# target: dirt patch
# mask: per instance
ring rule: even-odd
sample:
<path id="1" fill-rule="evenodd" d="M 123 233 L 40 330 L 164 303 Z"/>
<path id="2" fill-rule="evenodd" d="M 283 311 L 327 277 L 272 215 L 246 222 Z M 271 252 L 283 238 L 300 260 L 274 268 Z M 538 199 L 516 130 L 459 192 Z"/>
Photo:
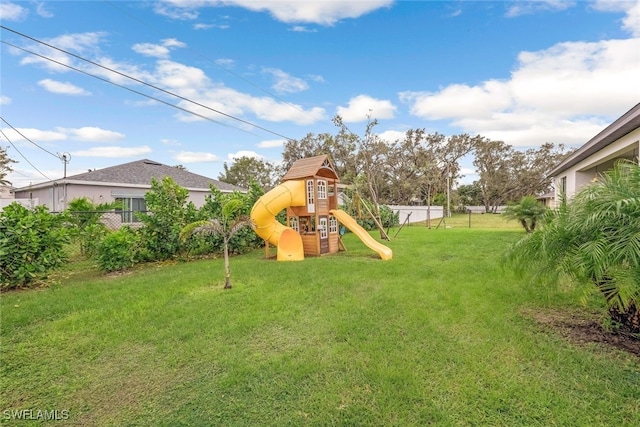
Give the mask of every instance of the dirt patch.
<path id="1" fill-rule="evenodd" d="M 629 334 L 617 333 L 606 329 L 603 325 L 603 319 L 601 314 L 597 312 L 579 311 L 527 310 L 522 313 L 527 317 L 534 319 L 537 323 L 564 337 L 574 344 L 581 345 L 596 343 L 608 348 L 621 350 L 635 356 L 640 360 L 640 338 Z"/>

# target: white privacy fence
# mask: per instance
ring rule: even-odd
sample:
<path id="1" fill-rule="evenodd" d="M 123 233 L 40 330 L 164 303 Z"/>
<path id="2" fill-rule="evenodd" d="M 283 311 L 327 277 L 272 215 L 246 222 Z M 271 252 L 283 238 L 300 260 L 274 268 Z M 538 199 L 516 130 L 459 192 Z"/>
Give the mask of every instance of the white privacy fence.
<path id="1" fill-rule="evenodd" d="M 404 223 L 407 217 L 409 217 L 409 223 L 424 222 L 427 220 L 427 212 L 429 211 L 429 217 L 432 223 L 434 220 L 438 220 L 444 216 L 444 206 L 431 206 L 430 209 L 426 206 L 394 205 L 387 205 L 394 212 L 400 212 L 399 219 L 400 224 Z M 466 213 L 470 211 L 474 214 L 485 214 L 485 206 L 465 206 Z M 499 206 L 496 213 L 501 213 L 506 206 Z"/>
<path id="2" fill-rule="evenodd" d="M 6 198 L 8 199 L 0 199 L 0 210 L 9 205 L 16 202 L 29 209 L 33 209 L 34 207 L 39 205 L 39 201 L 38 198 L 30 199 L 27 198 L 23 199 Z"/>

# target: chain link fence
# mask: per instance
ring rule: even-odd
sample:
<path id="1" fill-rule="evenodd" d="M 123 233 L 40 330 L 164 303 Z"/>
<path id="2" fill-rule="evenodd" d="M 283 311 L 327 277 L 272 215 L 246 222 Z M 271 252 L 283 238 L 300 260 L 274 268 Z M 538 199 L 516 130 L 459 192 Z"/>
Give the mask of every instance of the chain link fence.
<path id="1" fill-rule="evenodd" d="M 138 228 L 143 225 L 138 218 L 142 215 L 148 214 L 146 211 L 122 211 L 118 210 L 116 211 L 71 211 L 67 212 L 74 218 L 74 223 L 78 224 L 95 222 L 97 217 L 97 221 L 103 224 L 110 230 L 117 230 L 126 225 L 132 228 Z"/>

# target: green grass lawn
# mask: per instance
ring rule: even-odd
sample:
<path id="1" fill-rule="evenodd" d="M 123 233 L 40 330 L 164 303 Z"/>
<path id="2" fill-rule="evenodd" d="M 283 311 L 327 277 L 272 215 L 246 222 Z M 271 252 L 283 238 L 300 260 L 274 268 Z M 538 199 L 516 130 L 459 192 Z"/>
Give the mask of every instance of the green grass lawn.
<path id="1" fill-rule="evenodd" d="M 382 261 L 351 234 L 344 236 L 348 252 L 297 262 L 265 261 L 262 250 L 231 259 L 233 289 L 224 291 L 222 260 L 147 265 L 122 275 L 105 276 L 93 271 L 66 270 L 58 284 L 48 288 L 5 293 L 1 297 L 2 331 L 0 419 L 5 422 L 9 410 L 68 410 L 69 418 L 55 425 L 243 426 L 326 425 L 361 426 L 636 426 L 640 424 L 640 363 L 633 356 L 594 345 L 577 346 L 537 324 L 527 312 L 552 308 L 576 309 L 578 297 L 573 290 L 531 289 L 498 265 L 506 246 L 524 234 L 517 228 L 469 228 L 427 229 L 424 225 L 406 227 L 388 244 L 394 251 L 393 261 Z M 38 421 L 15 421 L 14 425 L 40 425 Z"/>

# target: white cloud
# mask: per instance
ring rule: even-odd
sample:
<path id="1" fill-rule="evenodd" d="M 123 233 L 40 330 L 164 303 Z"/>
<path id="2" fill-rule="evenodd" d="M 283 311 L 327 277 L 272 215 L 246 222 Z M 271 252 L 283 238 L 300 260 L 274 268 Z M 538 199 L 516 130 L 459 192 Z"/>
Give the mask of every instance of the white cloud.
<path id="1" fill-rule="evenodd" d="M 575 1 L 563 0 L 544 0 L 526 1 L 520 0 L 516 2 L 512 2 L 507 10 L 506 15 L 508 17 L 514 17 L 549 11 L 562 11 L 575 6 Z"/>
<path id="2" fill-rule="evenodd" d="M 219 161 L 219 157 L 214 154 L 205 152 L 197 152 L 183 151 L 178 153 L 174 157 L 174 159 L 181 163 L 194 163 L 215 162 Z"/>
<path id="3" fill-rule="evenodd" d="M 239 124 L 226 116 L 221 115 L 211 110 L 216 110 L 228 115 L 240 118 L 246 114 L 251 113 L 263 120 L 274 122 L 281 122 L 290 121 L 300 125 L 308 125 L 326 118 L 325 110 L 317 107 L 306 110 L 298 105 L 282 103 L 269 97 L 254 97 L 225 87 L 212 85 L 203 87 L 190 86 L 191 91 L 189 98 L 201 104 L 209 107 L 207 108 L 200 107 L 184 101 L 180 102 L 181 107 L 215 120 Z M 203 119 L 196 116 L 180 113 L 176 116 L 183 121 L 197 121 Z M 240 126 L 249 126 L 245 124 Z"/>
<path id="4" fill-rule="evenodd" d="M 341 20 L 349 18 L 356 18 L 383 7 L 391 7 L 393 0 L 348 1 L 278 1 L 276 2 L 268 0 L 237 0 L 228 2 L 254 11 L 267 11 L 277 20 L 287 23 L 314 23 L 322 25 L 330 26 Z"/>
<path id="5" fill-rule="evenodd" d="M 178 2 L 163 2 L 159 1 L 153 3 L 154 11 L 158 14 L 165 16 L 172 19 L 183 20 L 192 20 L 197 19 L 199 15 L 198 12 L 184 7 L 182 7 L 178 4 L 175 6 L 169 3 L 180 3 Z"/>
<path id="6" fill-rule="evenodd" d="M 294 32 L 301 32 L 314 33 L 318 31 L 315 29 L 311 29 L 304 26 L 297 25 L 292 27 L 291 28 L 290 30 Z"/>
<path id="7" fill-rule="evenodd" d="M 75 53 L 86 55 L 99 52 L 98 46 L 102 40 L 106 37 L 106 33 L 102 32 L 89 32 L 81 33 L 67 34 L 49 39 L 43 40 L 47 43 L 65 50 Z M 72 65 L 74 62 L 73 58 L 68 55 L 57 50 L 53 50 L 42 45 L 38 44 L 28 45 L 28 49 L 65 65 Z M 62 65 L 56 64 L 48 60 L 32 55 L 28 55 L 23 57 L 20 63 L 24 65 L 31 64 L 39 64 L 52 71 L 65 72 L 70 70 Z M 25 55 L 21 52 L 13 52 L 11 53 Z"/>
<path id="8" fill-rule="evenodd" d="M 276 148 L 283 147 L 286 142 L 286 140 L 282 139 L 279 139 L 275 140 L 268 140 L 262 141 L 256 145 L 260 148 Z"/>
<path id="9" fill-rule="evenodd" d="M 203 30 L 210 29 L 214 27 L 214 25 L 212 24 L 197 23 L 193 25 L 193 28 L 196 30 Z"/>
<path id="10" fill-rule="evenodd" d="M 7 105 L 11 103 L 12 101 L 13 100 L 9 97 L 4 95 L 0 95 L 0 105 Z"/>
<path id="11" fill-rule="evenodd" d="M 397 108 L 388 100 L 382 100 L 376 99 L 367 95 L 358 95 L 350 100 L 347 107 L 337 107 L 337 114 L 342 117 L 345 123 L 358 122 L 366 121 L 370 117 L 373 119 L 390 119 L 394 117 Z"/>
<path id="12" fill-rule="evenodd" d="M 47 10 L 46 6 L 44 2 L 38 2 L 36 8 L 36 13 L 40 16 L 44 18 L 53 18 L 54 14 Z"/>
<path id="13" fill-rule="evenodd" d="M 54 142 L 67 140 L 68 136 L 64 132 L 56 131 L 47 131 L 31 128 L 16 128 L 17 132 L 11 128 L 3 128 L 2 131 L 9 136 L 9 139 L 13 141 L 25 139 L 20 134 L 32 141 L 37 143 L 44 142 Z"/>
<path id="14" fill-rule="evenodd" d="M 253 151 L 245 150 L 241 150 L 235 153 L 229 153 L 227 156 L 228 160 L 232 162 L 239 158 L 246 157 L 260 159 L 264 157 L 262 156 L 257 153 Z"/>
<path id="15" fill-rule="evenodd" d="M 509 79 L 504 81 L 487 81 L 475 86 L 455 84 L 446 87 L 437 92 L 405 92 L 398 94 L 401 100 L 410 103 L 412 114 L 428 120 L 448 120 L 465 131 L 504 141 L 510 145 L 524 146 L 539 145 L 545 142 L 572 144 L 582 144 L 601 129 L 608 120 L 613 120 L 637 103 L 640 96 L 640 88 L 637 84 L 638 66 L 640 62 L 640 38 L 621 40 L 606 40 L 598 42 L 575 42 L 559 43 L 547 49 L 534 52 L 520 52 L 518 62 Z"/>
<path id="16" fill-rule="evenodd" d="M 217 0 L 168 0 L 155 4 L 155 12 L 174 19 L 197 19 L 198 15 L 196 8 L 234 5 L 258 12 L 266 11 L 279 21 L 287 23 L 312 23 L 329 26 L 333 25 L 342 19 L 356 18 L 383 7 L 390 7 L 394 0 L 345 1 L 309 1 L 287 0 L 278 1 L 264 0 L 234 0 L 221 2 Z"/>
<path id="17" fill-rule="evenodd" d="M 172 139 L 161 139 L 160 141 L 163 145 L 172 146 L 182 146 L 182 142 L 181 144 L 178 140 Z"/>
<path id="18" fill-rule="evenodd" d="M 634 0 L 597 0 L 591 4 L 593 8 L 599 11 L 612 12 L 623 12 L 627 15 L 622 19 L 623 28 L 635 37 L 640 37 L 640 1 Z"/>
<path id="19" fill-rule="evenodd" d="M 406 136 L 406 132 L 399 131 L 393 130 L 388 130 L 377 134 L 378 138 L 389 143 L 393 143 L 396 141 L 400 140 L 404 140 L 405 136 Z"/>
<path id="20" fill-rule="evenodd" d="M 50 79 L 43 79 L 38 82 L 38 85 L 42 87 L 46 90 L 50 92 L 58 94 L 73 95 L 79 95 L 84 96 L 91 95 L 91 92 L 85 90 L 68 82 L 62 82 Z"/>
<path id="21" fill-rule="evenodd" d="M 28 14 L 28 10 L 17 4 L 8 2 L 0 3 L 0 20 L 7 21 L 20 21 L 25 19 Z"/>
<path id="22" fill-rule="evenodd" d="M 133 157 L 149 153 L 152 151 L 150 147 L 145 145 L 146 146 L 134 147 L 120 147 L 116 146 L 94 147 L 87 150 L 73 151 L 71 156 L 84 157 L 114 158 Z"/>
<path id="23" fill-rule="evenodd" d="M 217 59 L 213 62 L 219 66 L 226 69 L 233 68 L 235 65 L 235 61 L 232 59 L 224 58 L 220 58 L 222 59 Z"/>
<path id="24" fill-rule="evenodd" d="M 88 142 L 113 142 L 123 140 L 126 136 L 123 134 L 118 132 L 106 130 L 96 127 L 88 127 L 74 128 L 57 128 L 55 129 L 68 135 L 70 139 Z"/>
<path id="25" fill-rule="evenodd" d="M 149 43 L 139 43 L 133 45 L 132 48 L 134 51 L 142 55 L 151 57 L 162 58 L 169 58 L 169 50 L 167 47 L 155 44 Z"/>
<path id="26" fill-rule="evenodd" d="M 176 48 L 176 47 L 180 48 L 184 48 L 187 46 L 186 43 L 180 41 L 174 38 L 168 38 L 162 40 L 162 45 L 166 47 L 172 48 Z"/>
<path id="27" fill-rule="evenodd" d="M 296 93 L 304 91 L 308 89 L 308 85 L 307 82 L 300 78 L 294 77 L 280 69 L 268 68 L 264 68 L 263 73 L 272 75 L 276 81 L 272 87 L 277 93 Z"/>
<path id="28" fill-rule="evenodd" d="M 273 122 L 292 122 L 299 125 L 308 125 L 327 118 L 324 109 L 318 107 L 307 109 L 267 97 L 256 97 L 228 88 L 221 84 L 212 82 L 202 69 L 165 59 L 156 60 L 154 69 L 148 71 L 139 66 L 117 61 L 100 55 L 99 44 L 107 34 L 97 32 L 66 35 L 47 40 L 52 44 L 81 53 L 90 58 L 94 52 L 92 60 L 118 72 L 163 88 L 208 107 L 204 108 L 185 101 L 179 102 L 181 107 L 216 120 L 235 123 L 229 116 L 243 118 L 252 115 L 260 119 Z M 119 84 L 132 84 L 131 80 L 107 70 L 73 61 L 68 55 L 57 55 L 46 52 L 62 63 L 73 65 Z M 36 61 L 30 56 L 22 58 L 21 64 L 42 64 L 53 71 L 69 71 L 65 68 L 42 60 Z M 204 119 L 187 113 L 179 113 L 175 116 L 182 121 L 196 121 Z M 179 46 L 182 42 L 172 39 L 162 41 L 171 46 Z M 289 79 L 287 89 L 292 90 L 298 83 Z M 211 110 L 216 110 L 228 116 L 221 115 Z"/>

